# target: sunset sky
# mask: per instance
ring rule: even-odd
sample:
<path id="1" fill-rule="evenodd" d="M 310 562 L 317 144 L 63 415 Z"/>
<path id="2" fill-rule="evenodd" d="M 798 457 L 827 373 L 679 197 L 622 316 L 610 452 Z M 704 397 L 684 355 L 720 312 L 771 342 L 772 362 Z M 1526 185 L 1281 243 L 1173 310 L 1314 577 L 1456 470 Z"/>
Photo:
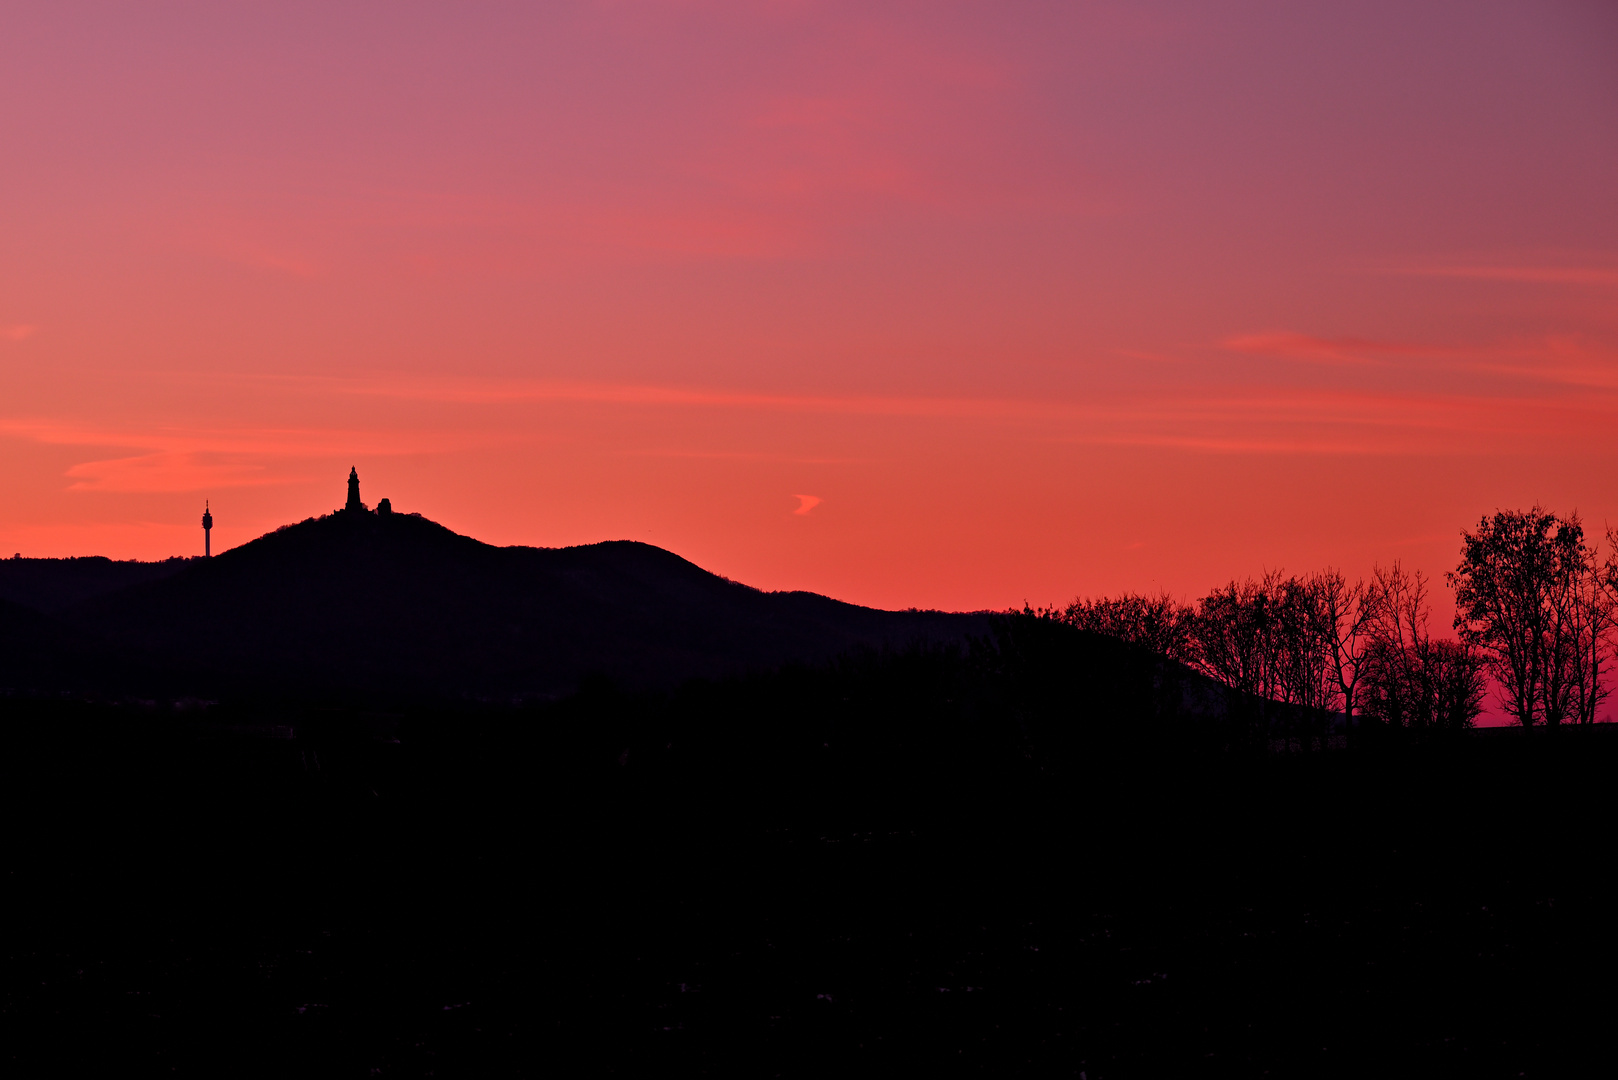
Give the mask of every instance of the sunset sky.
<path id="1" fill-rule="evenodd" d="M 1618 525 L 1618 6 L 1602 0 L 905 4 L 791 2 L 10 4 L 0 31 L 0 553 L 154 558 L 201 552 L 200 514 L 212 502 L 215 552 L 341 504 L 351 464 L 365 494 L 492 543 L 555 546 L 629 537 L 656 543 L 732 579 L 888 607 L 999 608 L 1137 588 L 1195 596 L 1233 576 L 1338 565 L 1352 576 L 1395 558 L 1436 575 L 1455 564 L 1460 530 L 1494 508 L 1543 504 Z"/>

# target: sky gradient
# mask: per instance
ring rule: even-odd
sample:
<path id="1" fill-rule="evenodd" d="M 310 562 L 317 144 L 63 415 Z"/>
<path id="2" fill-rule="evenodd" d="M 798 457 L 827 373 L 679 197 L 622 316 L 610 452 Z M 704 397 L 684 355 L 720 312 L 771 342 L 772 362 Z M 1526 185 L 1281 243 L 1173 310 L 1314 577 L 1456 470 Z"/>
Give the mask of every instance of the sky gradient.
<path id="1" fill-rule="evenodd" d="M 627 537 L 659 544 L 732 579 L 887 607 L 998 608 L 1138 588 L 1195 596 L 1234 576 L 1337 565 L 1353 576 L 1394 558 L 1438 576 L 1457 561 L 1459 530 L 1498 507 L 1547 506 L 1618 524 L 1618 10 L 1603 2 L 1084 3 L 50 4 L 7 9 L 0 84 L 0 553 L 154 558 L 200 552 L 203 499 L 212 501 L 216 551 L 341 504 L 351 464 L 365 493 L 492 543 L 553 546 Z"/>

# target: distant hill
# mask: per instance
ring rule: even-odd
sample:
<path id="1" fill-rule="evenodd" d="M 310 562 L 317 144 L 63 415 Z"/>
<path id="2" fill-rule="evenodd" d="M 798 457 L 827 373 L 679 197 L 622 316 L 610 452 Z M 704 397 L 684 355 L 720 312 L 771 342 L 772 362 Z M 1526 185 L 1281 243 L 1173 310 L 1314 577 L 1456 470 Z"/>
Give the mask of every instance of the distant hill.
<path id="1" fill-rule="evenodd" d="M 857 645 L 902 645 L 918 639 L 957 640 L 988 629 L 985 616 L 872 610 L 804 592 L 768 593 L 726 580 L 660 548 L 627 540 L 559 549 L 489 546 L 416 515 L 342 511 L 287 527 L 209 560 L 185 560 L 175 572 L 85 597 L 60 609 L 60 619 L 88 640 L 108 642 L 120 658 L 147 657 L 154 669 L 172 669 L 189 690 L 254 689 L 291 692 L 432 693 L 500 698 L 568 693 L 590 675 L 604 675 L 627 687 L 669 686 L 689 678 L 824 660 Z"/>
<path id="2" fill-rule="evenodd" d="M 0 601 L 21 605 L 48 614 L 55 614 L 83 601 L 135 585 L 162 579 L 178 573 L 190 560 L 178 558 L 157 562 L 118 561 L 99 556 L 67 558 L 0 558 Z"/>

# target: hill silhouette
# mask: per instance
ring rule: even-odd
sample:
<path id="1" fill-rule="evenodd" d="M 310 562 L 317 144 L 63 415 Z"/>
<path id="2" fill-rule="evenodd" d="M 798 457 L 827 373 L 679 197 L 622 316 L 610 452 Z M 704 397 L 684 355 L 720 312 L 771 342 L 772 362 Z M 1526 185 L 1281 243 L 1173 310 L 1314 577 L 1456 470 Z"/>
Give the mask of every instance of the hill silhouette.
<path id="1" fill-rule="evenodd" d="M 767 593 L 724 579 L 658 547 L 626 540 L 559 549 L 490 546 L 417 515 L 343 511 L 291 525 L 209 560 L 189 560 L 169 575 L 63 605 L 60 619 L 88 640 L 105 641 L 125 657 L 140 657 L 155 670 L 170 669 L 190 693 L 245 689 L 297 692 L 432 693 L 500 698 L 565 695 L 590 676 L 604 676 L 626 687 L 662 687 L 688 679 L 825 660 L 852 647 L 958 640 L 987 629 L 986 616 L 872 610 L 807 592 Z"/>
<path id="2" fill-rule="evenodd" d="M 65 558 L 0 558 L 0 600 L 53 615 L 83 601 L 135 585 L 160 580 L 178 573 L 191 559 L 173 558 L 157 562 L 117 561 L 100 556 Z"/>

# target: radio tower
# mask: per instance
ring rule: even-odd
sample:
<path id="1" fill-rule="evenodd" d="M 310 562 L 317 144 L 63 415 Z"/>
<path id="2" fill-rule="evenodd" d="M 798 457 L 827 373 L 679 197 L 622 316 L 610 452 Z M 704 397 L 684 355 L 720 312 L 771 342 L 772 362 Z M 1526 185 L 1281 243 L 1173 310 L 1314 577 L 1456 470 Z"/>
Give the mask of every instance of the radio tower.
<path id="1" fill-rule="evenodd" d="M 211 558 L 211 530 L 213 522 L 211 512 L 208 507 L 208 501 L 205 499 L 205 512 L 202 518 L 202 524 L 205 535 L 205 558 Z"/>

